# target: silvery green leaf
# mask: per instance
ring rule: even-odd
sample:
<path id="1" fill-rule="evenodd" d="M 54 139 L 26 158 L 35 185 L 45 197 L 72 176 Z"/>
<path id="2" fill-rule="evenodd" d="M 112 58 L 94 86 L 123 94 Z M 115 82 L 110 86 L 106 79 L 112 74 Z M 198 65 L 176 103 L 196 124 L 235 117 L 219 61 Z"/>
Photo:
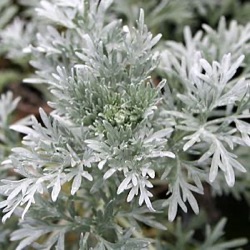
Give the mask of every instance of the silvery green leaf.
<path id="1" fill-rule="evenodd" d="M 185 151 L 191 147 L 197 142 L 200 142 L 200 136 L 201 136 L 203 132 L 203 128 L 200 128 L 198 131 L 193 134 L 189 136 L 184 137 L 183 139 L 185 140 L 190 139 L 183 147 L 184 152 Z"/>
<path id="2" fill-rule="evenodd" d="M 24 238 L 19 244 L 16 249 L 17 250 L 21 250 L 28 246 L 29 246 L 40 237 L 46 233 L 46 230 L 40 231 L 32 231 L 28 232 L 21 229 L 14 232 L 11 238 L 13 240 Z M 17 237 L 17 235 L 19 232 L 19 237 Z M 22 235 L 22 231 L 24 231 L 23 233 L 24 235 Z M 29 233 L 29 235 L 25 235 L 25 234 Z"/>
<path id="3" fill-rule="evenodd" d="M 169 151 L 161 151 L 157 152 L 154 152 L 150 153 L 147 157 L 154 158 L 160 157 L 164 157 L 175 158 L 175 154 Z"/>
<path id="4" fill-rule="evenodd" d="M 113 168 L 111 168 L 104 174 L 103 178 L 106 179 L 107 179 L 113 175 L 117 170 Z"/>
<path id="5" fill-rule="evenodd" d="M 127 197 L 127 202 L 131 202 L 132 201 L 134 197 L 138 195 L 138 188 L 137 187 L 133 187 L 129 192 L 129 193 Z"/>
<path id="6" fill-rule="evenodd" d="M 0 99 L 0 127 L 2 127 L 6 126 L 8 116 L 14 111 L 17 106 L 18 102 L 19 104 L 20 99 L 19 97 L 15 99 L 13 99 L 13 93 L 9 91 L 5 94 L 1 94 Z"/>
<path id="7" fill-rule="evenodd" d="M 158 139 L 162 139 L 162 138 L 167 136 L 171 134 L 173 131 L 173 129 L 171 128 L 166 128 L 168 129 L 164 129 L 157 131 L 151 135 L 146 139 L 145 138 L 145 143 L 151 143 L 155 140 L 157 141 Z"/>
<path id="8" fill-rule="evenodd" d="M 129 239 L 124 245 L 121 249 L 123 250 L 128 249 L 135 250 L 139 249 L 144 250 L 148 249 L 148 248 L 151 243 L 149 240 L 143 239 Z"/>
<path id="9" fill-rule="evenodd" d="M 93 179 L 92 175 L 87 172 L 88 171 L 84 171 L 81 173 L 82 177 L 83 177 L 90 181 L 93 181 Z"/>
<path id="10" fill-rule="evenodd" d="M 180 208 L 187 213 L 189 205 L 196 214 L 200 210 L 194 193 L 203 194 L 203 183 L 210 178 L 212 190 L 238 192 L 238 186 L 230 190 L 223 182 L 224 177 L 229 186 L 233 185 L 238 173 L 247 171 L 240 163 L 242 147 L 249 145 L 249 129 L 245 121 L 249 116 L 249 77 L 248 56 L 250 36 L 250 25 L 238 25 L 235 20 L 227 27 L 225 18 L 221 18 L 217 30 L 205 25 L 203 29 L 192 36 L 190 26 L 184 29 L 184 43 L 169 41 L 161 45 L 161 52 L 156 45 L 162 35 L 152 35 L 145 24 L 162 23 L 162 8 L 174 8 L 172 15 L 181 20 L 181 15 L 175 15 L 180 1 L 160 1 L 155 9 L 149 0 L 144 7 L 151 6 L 149 16 L 140 10 L 137 27 L 132 27 L 131 18 L 139 9 L 136 5 L 129 5 L 129 1 L 71 0 L 35 1 L 21 0 L 38 11 L 39 21 L 29 15 L 27 19 L 32 20 L 30 27 L 25 21 L 17 19 L 1 33 L 1 43 L 13 46 L 8 55 L 9 59 L 26 51 L 31 58 L 30 63 L 34 70 L 33 76 L 28 80 L 32 83 L 47 83 L 53 100 L 48 104 L 54 109 L 51 115 L 40 109 L 41 124 L 33 117 L 30 124 L 16 123 L 10 128 L 26 134 L 21 145 L 12 150 L 9 160 L 5 160 L 20 176 L 21 180 L 5 180 L 1 182 L 0 193 L 6 196 L 0 205 L 4 212 L 3 221 L 15 214 L 22 219 L 20 226 L 24 228 L 12 234 L 12 239 L 21 241 L 19 248 L 62 249 L 66 247 L 65 241 L 72 231 L 81 236 L 79 248 L 86 249 L 92 246 L 96 249 L 149 249 L 150 239 L 137 239 L 139 232 L 123 229 L 132 226 L 139 226 L 133 215 L 150 226 L 164 230 L 164 226 L 155 221 L 149 213 L 168 207 L 168 217 L 172 223 Z M 235 246 L 240 242 L 216 242 L 223 229 L 220 224 L 215 231 L 209 231 L 204 249 Z M 8 94 L 1 98 L 0 125 L 8 125 L 6 114 L 14 111 L 17 102 Z M 163 205 L 156 207 L 152 201 L 159 202 L 157 195 L 153 198 L 154 190 L 150 192 L 155 184 L 168 187 L 168 198 Z M 191 233 L 185 233 L 179 225 L 174 235 L 180 245 L 192 240 Z M 158 60 L 160 64 L 160 75 L 168 79 L 168 85 L 163 90 L 164 80 L 156 87 L 151 77 L 158 72 Z M 114 10 L 118 3 L 124 12 L 119 13 L 119 17 L 127 16 L 127 25 L 122 27 L 124 21 L 114 18 L 117 14 Z M 203 4 L 190 1 L 190 9 L 205 10 Z M 240 192 L 246 187 L 245 178 L 242 174 L 239 179 Z M 183 13 L 187 12 L 187 5 L 182 3 Z M 0 138 L 8 138 L 4 133 Z M 123 206 L 126 201 L 131 203 Z"/>
<path id="11" fill-rule="evenodd" d="M 60 232 L 59 234 L 57 243 L 55 247 L 56 250 L 64 250 L 65 248 L 65 241 L 64 243 L 65 239 L 65 235 L 64 232 Z"/>
<path id="12" fill-rule="evenodd" d="M 61 190 L 61 185 L 60 174 L 58 174 L 58 176 L 55 181 L 54 184 L 53 188 L 52 189 L 51 197 L 52 201 L 56 201 Z"/>
<path id="13" fill-rule="evenodd" d="M 103 12 L 107 10 L 113 2 L 113 0 L 107 0 L 105 1 L 100 1 L 100 3 L 99 7 L 102 11 Z"/>
<path id="14" fill-rule="evenodd" d="M 85 140 L 85 143 L 87 143 L 88 147 L 94 150 L 94 151 L 101 152 L 99 153 L 106 152 L 103 150 L 107 150 L 109 149 L 106 144 L 105 144 L 101 142 L 95 141 L 97 140 L 93 140 L 87 139 L 89 140 Z"/>
<path id="15" fill-rule="evenodd" d="M 235 104 L 236 101 L 241 101 L 246 94 L 248 90 L 248 85 L 247 81 L 243 78 L 244 79 L 240 79 L 236 84 L 234 84 L 230 90 L 220 97 L 221 98 L 217 101 L 217 105 L 219 106 L 222 106 L 231 104 Z"/>
<path id="16" fill-rule="evenodd" d="M 122 193 L 124 190 L 128 188 L 128 185 L 132 178 L 132 176 L 128 175 L 121 183 L 118 188 L 117 193 L 118 194 Z"/>
<path id="17" fill-rule="evenodd" d="M 245 57 L 246 56 L 242 55 L 231 65 L 230 66 L 231 60 L 231 55 L 230 53 L 224 56 L 223 56 L 221 64 L 222 64 L 222 70 L 224 71 L 223 73 L 227 75 L 224 75 L 225 79 L 224 81 L 226 82 L 231 79 L 231 76 L 232 78 L 234 74 L 235 75 L 237 69 L 239 68 L 243 61 Z"/>
<path id="18" fill-rule="evenodd" d="M 37 134 L 38 133 L 31 128 L 24 125 L 14 124 L 10 126 L 10 129 L 12 129 L 16 131 L 27 135 L 31 135 L 36 136 Z"/>
<path id="19" fill-rule="evenodd" d="M 211 156 L 214 154 L 215 150 L 215 148 L 216 148 L 214 144 L 211 144 L 211 145 L 208 151 L 205 152 L 207 153 L 204 153 L 198 161 L 200 163 L 207 160 Z"/>
<path id="20" fill-rule="evenodd" d="M 89 233 L 87 231 L 84 235 L 83 237 L 83 233 L 81 233 L 81 237 L 79 243 L 79 250 L 87 250 L 87 242 L 89 237 Z"/>
<path id="21" fill-rule="evenodd" d="M 212 159 L 211 166 L 210 170 L 209 177 L 210 182 L 213 182 L 215 179 L 218 173 L 218 169 L 219 165 L 225 172 L 225 169 L 222 163 L 221 164 L 220 156 L 219 152 L 216 149 L 218 148 L 216 148 Z"/>
<path id="22" fill-rule="evenodd" d="M 170 202 L 170 204 L 168 210 L 168 219 L 169 221 L 173 221 L 175 219 L 177 212 L 177 203 L 175 202 Z"/>
<path id="23" fill-rule="evenodd" d="M 98 163 L 98 167 L 101 171 L 102 170 L 107 161 L 106 159 L 103 160 Z M 105 179 L 105 178 L 104 177 L 104 179 Z"/>
<path id="24" fill-rule="evenodd" d="M 43 84 L 44 82 L 44 80 L 39 78 L 26 78 L 22 81 L 25 83 L 39 84 Z"/>
<path id="25" fill-rule="evenodd" d="M 163 35 L 160 34 L 156 35 L 151 41 L 151 45 L 150 43 L 151 47 L 152 47 L 158 43 L 162 36 Z"/>
<path id="26" fill-rule="evenodd" d="M 250 132 L 250 125 L 248 123 L 237 119 L 238 120 L 235 120 L 236 127 L 239 131 L 241 133 L 242 139 L 246 145 L 250 146 L 250 136 L 249 138 Z"/>
<path id="27" fill-rule="evenodd" d="M 209 176 L 209 181 L 212 182 L 214 181 L 218 173 L 219 167 L 224 173 L 226 181 L 229 186 L 233 186 L 235 182 L 235 174 L 233 168 L 235 168 L 242 172 L 246 172 L 246 170 L 236 159 L 235 161 L 236 156 L 228 152 L 220 141 L 214 139 L 215 149 L 215 151 L 213 155 L 212 160 Z"/>
<path id="28" fill-rule="evenodd" d="M 1 29 L 11 20 L 18 10 L 17 6 L 13 5 L 11 5 L 7 7 L 6 6 L 8 1 L 6 2 L 2 1 L 2 5 L 0 6 L 1 10 L 0 26 L 0 30 Z M 5 7 L 7 8 L 4 8 Z"/>
<path id="29" fill-rule="evenodd" d="M 71 194 L 74 195 L 79 189 L 81 184 L 82 178 L 80 174 L 79 174 L 74 177 L 71 189 Z"/>
<path id="30" fill-rule="evenodd" d="M 43 0 L 40 3 L 41 7 L 36 9 L 36 10 L 38 14 L 39 15 L 43 17 L 60 24 L 68 28 L 74 28 L 75 26 L 73 22 L 72 23 L 73 16 L 71 16 L 71 13 L 67 13 L 67 11 L 65 11 L 65 12 L 58 7 L 58 6 L 51 3 L 47 1 Z"/>
<path id="31" fill-rule="evenodd" d="M 70 1 L 64 0 L 56 0 L 56 4 L 59 6 L 67 7 L 76 8 L 80 8 L 80 7 L 84 8 L 84 5 L 81 0 L 73 0 L 69 2 Z"/>
<path id="32" fill-rule="evenodd" d="M 189 192 L 186 194 L 187 198 L 187 199 L 191 207 L 196 214 L 200 213 L 199 212 L 199 207 L 197 201 L 194 196 L 191 192 Z"/>

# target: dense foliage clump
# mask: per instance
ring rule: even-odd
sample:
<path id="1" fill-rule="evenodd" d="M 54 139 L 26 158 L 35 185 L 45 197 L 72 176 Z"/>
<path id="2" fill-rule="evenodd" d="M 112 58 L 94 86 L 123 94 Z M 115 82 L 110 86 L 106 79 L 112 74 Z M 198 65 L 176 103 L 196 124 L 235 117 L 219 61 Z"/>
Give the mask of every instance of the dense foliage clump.
<path id="1" fill-rule="evenodd" d="M 10 245 L 19 250 L 28 247 L 35 249 L 195 249 L 226 249 L 245 245 L 246 239 L 222 240 L 226 219 L 222 218 L 212 230 L 209 225 L 201 240 L 193 237 L 193 231 L 204 223 L 206 219 L 199 203 L 206 186 L 214 196 L 225 193 L 250 199 L 250 182 L 249 165 L 244 163 L 245 151 L 250 145 L 250 111 L 249 73 L 250 23 L 239 24 L 234 20 L 227 24 L 225 17 L 220 17 L 222 13 L 215 12 L 210 21 L 192 35 L 192 30 L 198 29 L 198 23 L 193 22 L 200 17 L 204 18 L 219 5 L 226 13 L 229 9 L 226 4 L 215 1 L 180 1 L 159 1 L 158 5 L 149 1 L 142 2 L 146 15 L 140 7 L 140 2 L 107 0 L 97 1 L 84 0 L 22 1 L 15 4 L 7 0 L 2 3 L 2 11 L 0 39 L 3 54 L 21 69 L 18 75 L 11 75 L 12 79 L 24 78 L 24 84 L 35 83 L 48 98 L 52 112 L 48 114 L 44 109 L 39 108 L 39 118 L 32 116 L 13 122 L 9 119 L 19 102 L 19 98 L 14 99 L 10 92 L 2 95 L 0 102 L 1 159 L 2 163 L 0 191 L 2 195 L 0 203 L 3 214 L 2 221 L 8 223 L 8 219 L 19 218 L 19 225 L 14 219 L 10 230 L 5 223 L 0 234 L 0 243 L 6 244 L 6 238 L 19 243 Z M 190 227 L 186 231 L 176 215 L 182 215 L 182 211 L 189 214 Z M 170 28 L 174 26 L 184 29 L 184 42 L 177 40 L 181 37 L 177 27 L 175 33 Z M 155 228 L 152 236 L 145 227 Z M 156 228 L 161 232 L 168 228 L 168 233 L 156 233 Z M 17 133 L 24 135 L 21 144 Z M 159 28 L 160 23 L 165 23 L 165 29 Z M 21 14 L 11 22 L 15 13 Z M 139 19 L 135 24 L 134 12 Z M 197 215 L 191 216 L 190 209 Z M 224 1 L 229 5 L 233 1 Z"/>

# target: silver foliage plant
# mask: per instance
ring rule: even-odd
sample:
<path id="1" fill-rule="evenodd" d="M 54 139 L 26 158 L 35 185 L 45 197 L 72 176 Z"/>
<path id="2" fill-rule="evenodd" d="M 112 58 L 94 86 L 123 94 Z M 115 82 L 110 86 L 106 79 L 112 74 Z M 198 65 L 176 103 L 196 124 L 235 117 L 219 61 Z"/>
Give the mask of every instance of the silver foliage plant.
<path id="1" fill-rule="evenodd" d="M 235 153 L 242 146 L 249 147 L 249 135 L 250 127 L 248 122 L 249 116 L 249 48 L 250 44 L 249 27 L 249 23 L 246 26 L 238 25 L 236 21 L 232 21 L 227 29 L 224 17 L 222 17 L 218 26 L 218 30 L 214 30 L 204 24 L 205 33 L 199 31 L 192 37 L 190 30 L 187 26 L 184 31 L 185 45 L 175 42 L 167 41 L 162 52 L 160 68 L 169 80 L 169 93 L 172 97 L 170 100 L 166 99 L 166 105 L 171 105 L 172 109 L 164 112 L 172 116 L 176 124 L 175 128 L 188 134 L 182 138 L 183 147 L 183 151 L 189 151 L 198 158 L 194 163 L 201 166 L 208 163 L 211 165 L 208 176 L 208 180 L 212 185 L 216 192 L 224 185 L 220 175 L 224 175 L 227 185 L 232 187 L 235 183 L 235 174 L 245 173 L 242 181 L 249 180 L 249 173 L 245 167 L 243 167 Z M 216 184 L 216 178 L 221 182 Z M 218 172 L 219 168 L 223 172 Z M 178 105 L 173 104 L 177 101 Z M 234 169 L 238 169 L 235 173 Z M 231 189 L 233 193 L 235 189 Z"/>
<path id="2" fill-rule="evenodd" d="M 136 27 L 123 26 L 121 19 L 106 23 L 106 16 L 112 1 L 55 0 L 51 1 L 42 0 L 35 10 L 40 19 L 36 39 L 23 51 L 31 56 L 31 64 L 36 70 L 34 78 L 27 78 L 25 82 L 46 83 L 54 97 L 49 104 L 54 110 L 49 116 L 40 108 L 42 126 L 33 116 L 28 126 L 19 123 L 11 125 L 11 129 L 24 134 L 22 146 L 13 148 L 10 157 L 2 163 L 10 166 L 23 178 L 15 179 L 5 179 L 1 181 L 0 193 L 7 198 L 0 202 L 0 206 L 5 214 L 2 219 L 3 223 L 14 213 L 21 217 L 20 228 L 12 234 L 11 240 L 20 240 L 18 250 L 30 245 L 36 249 L 67 249 L 66 239 L 71 232 L 79 232 L 79 249 L 150 249 L 150 239 L 141 238 L 136 229 L 139 221 L 160 229 L 166 229 L 150 213 L 168 210 L 168 220 L 173 221 L 176 217 L 179 207 L 187 213 L 187 202 L 195 213 L 199 214 L 199 206 L 194 193 L 203 194 L 203 182 L 220 185 L 230 188 L 248 171 L 238 158 L 236 149 L 250 146 L 250 125 L 245 120 L 250 118 L 248 50 L 250 44 L 249 25 L 241 26 L 232 21 L 228 29 L 222 17 L 217 32 L 204 25 L 204 33 L 198 32 L 193 38 L 189 29 L 185 29 L 185 44 L 168 41 L 160 47 L 155 47 L 161 36 L 153 36 L 144 24 L 144 14 L 141 9 Z M 158 181 L 168 184 L 168 199 L 155 200 L 150 190 Z M 156 86 L 150 76 L 156 69 L 167 78 Z M 203 247 L 213 247 L 217 240 L 216 236 L 211 243 L 208 238 Z M 233 246 L 241 245 L 245 241 L 236 241 Z M 224 219 L 216 228 L 221 230 Z M 44 241 L 39 239 L 46 235 L 50 235 Z M 8 38 L 8 30 L 1 35 Z M 222 44 L 221 39 L 229 43 Z"/>

